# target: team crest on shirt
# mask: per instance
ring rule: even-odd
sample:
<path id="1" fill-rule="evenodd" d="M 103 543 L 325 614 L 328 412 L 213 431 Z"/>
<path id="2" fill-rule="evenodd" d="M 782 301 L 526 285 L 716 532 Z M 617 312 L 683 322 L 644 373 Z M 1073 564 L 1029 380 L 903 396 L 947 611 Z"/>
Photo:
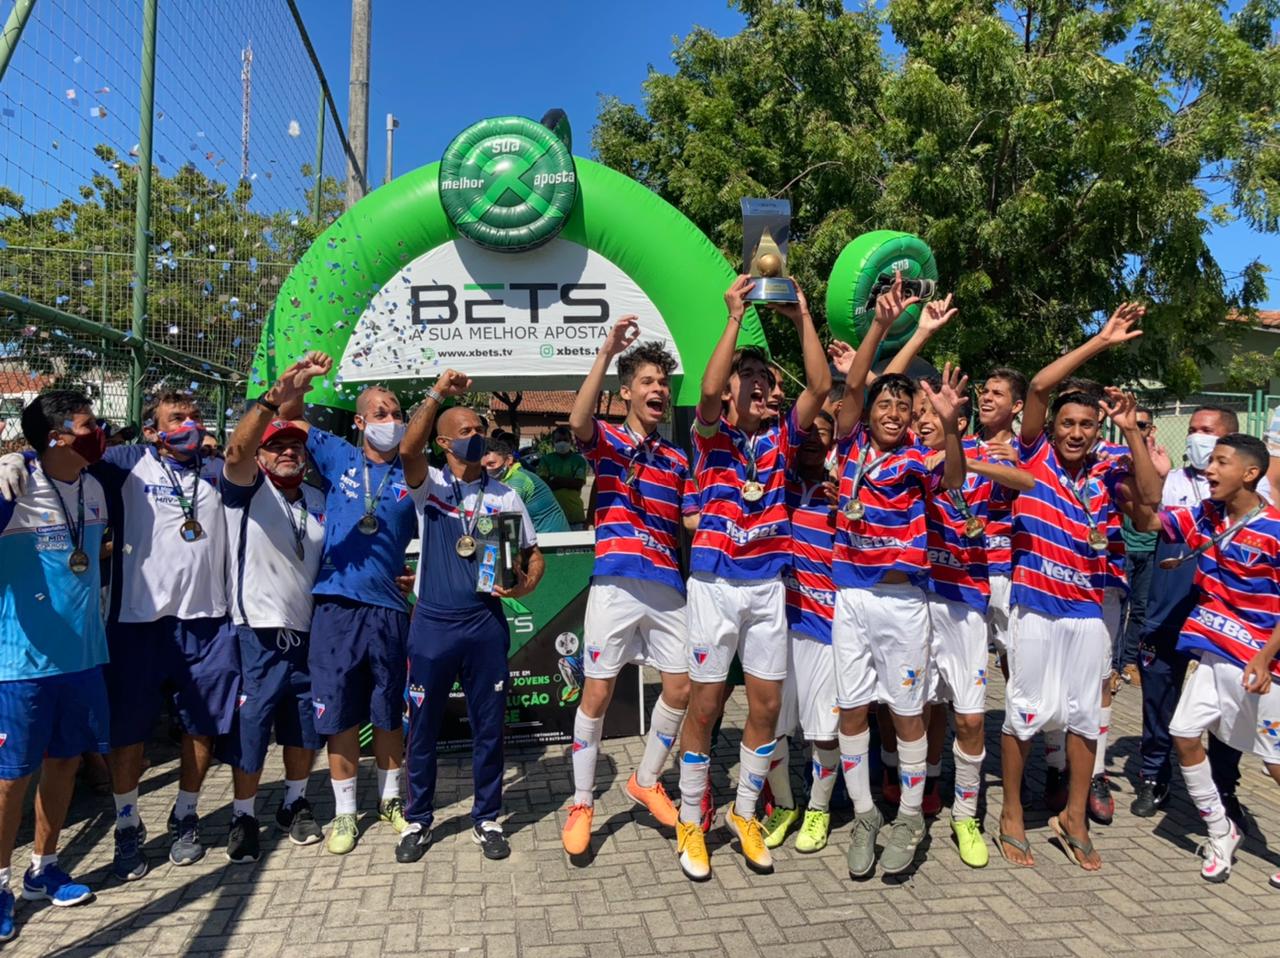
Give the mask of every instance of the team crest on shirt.
<path id="1" fill-rule="evenodd" d="M 246 693 L 240 692 L 237 698 L 237 702 L 236 707 L 238 709 L 242 707 L 246 702 L 248 697 Z"/>
<path id="2" fill-rule="evenodd" d="M 411 684 L 409 687 L 409 697 L 416 707 L 421 708 L 425 697 L 425 688 L 417 684 Z"/>
<path id="3" fill-rule="evenodd" d="M 0 747 L 3 747 L 7 739 L 7 732 L 0 732 Z"/>
<path id="4" fill-rule="evenodd" d="M 593 647 L 587 647 L 587 653 L 592 663 L 597 663 L 603 651 L 599 648 Z"/>
<path id="5" fill-rule="evenodd" d="M 841 763 L 843 771 L 847 773 L 859 767 L 862 761 L 863 755 L 845 755 L 841 754 Z"/>
<path id="6" fill-rule="evenodd" d="M 825 767 L 815 758 L 812 762 L 812 775 L 815 780 L 823 780 L 832 776 L 835 772 L 834 767 L 830 768 Z"/>
<path id="7" fill-rule="evenodd" d="M 914 688 L 920 680 L 920 671 L 914 668 L 905 666 L 901 668 L 902 679 L 901 686 L 904 688 Z"/>
<path id="8" fill-rule="evenodd" d="M 709 649 L 705 647 L 696 647 L 692 650 L 695 661 L 698 665 L 703 665 L 706 661 L 709 655 Z"/>
<path id="9" fill-rule="evenodd" d="M 1140 655 L 1141 661 L 1144 667 L 1150 668 L 1155 659 L 1155 649 L 1145 645 L 1140 647 Z"/>
<path id="10" fill-rule="evenodd" d="M 985 668 L 980 668 L 975 671 L 974 678 L 974 686 L 986 686 L 988 683 L 987 672 Z"/>
<path id="11" fill-rule="evenodd" d="M 1019 714 L 1023 722 L 1028 725 L 1033 724 L 1038 714 L 1030 711 L 1020 710 Z M 1050 749 L 1046 748 L 1046 753 L 1048 753 Z"/>
<path id="12" fill-rule="evenodd" d="M 410 495 L 410 491 L 406 484 L 398 483 L 393 483 L 391 486 L 392 490 L 395 494 L 397 502 L 402 501 Z"/>
<path id="13" fill-rule="evenodd" d="M 313 698 L 313 705 L 317 719 L 323 717 L 326 710 L 325 704 L 319 700 Z"/>
<path id="14" fill-rule="evenodd" d="M 899 772 L 900 783 L 902 788 L 910 788 L 918 786 L 924 783 L 925 779 L 925 774 L 915 773 Z"/>

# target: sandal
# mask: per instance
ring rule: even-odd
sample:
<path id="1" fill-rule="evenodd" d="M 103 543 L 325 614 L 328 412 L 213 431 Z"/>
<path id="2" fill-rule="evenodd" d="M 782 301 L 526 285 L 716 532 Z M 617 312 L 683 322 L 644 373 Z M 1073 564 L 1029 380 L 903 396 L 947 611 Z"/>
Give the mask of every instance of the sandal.
<path id="1" fill-rule="evenodd" d="M 1087 871 L 1093 871 L 1097 869 L 1086 869 L 1081 857 L 1087 858 L 1094 854 L 1094 846 L 1090 838 L 1082 841 L 1073 837 L 1066 831 L 1065 826 L 1061 823 L 1060 816 L 1053 816 L 1048 823 L 1052 832 L 1059 842 L 1064 852 L 1072 862 Z M 1079 857 L 1074 852 L 1080 852 Z"/>
<path id="2" fill-rule="evenodd" d="M 1033 862 L 1028 861 L 1018 862 L 1010 858 L 1005 848 L 1006 844 L 1018 850 L 1028 857 L 1031 855 L 1031 849 L 1030 842 L 1026 840 L 1021 840 L 1001 832 L 998 836 L 998 847 L 1001 855 L 1007 862 L 1018 867 L 1033 867 Z"/>

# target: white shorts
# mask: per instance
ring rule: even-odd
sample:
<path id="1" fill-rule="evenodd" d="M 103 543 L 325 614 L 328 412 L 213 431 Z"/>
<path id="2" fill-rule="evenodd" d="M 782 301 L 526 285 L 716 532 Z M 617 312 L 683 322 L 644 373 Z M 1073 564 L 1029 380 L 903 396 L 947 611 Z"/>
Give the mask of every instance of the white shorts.
<path id="1" fill-rule="evenodd" d="M 775 736 L 779 737 L 793 733 L 798 726 L 808 741 L 823 741 L 837 739 L 839 710 L 836 704 L 836 690 L 834 656 L 832 645 L 823 643 L 802 633 L 791 631 L 788 638 L 789 654 L 788 672 L 783 687 L 782 701 Z"/>
<path id="2" fill-rule="evenodd" d="M 1101 684 L 1099 680 L 1099 663 L 1111 655 L 1105 624 L 1101 618 L 1054 618 L 1023 607 L 1014 607 L 1011 618 L 1010 643 L 1007 654 L 1010 674 L 1006 689 L 1006 713 L 1003 731 L 1025 741 L 1041 731 L 1064 729 L 1090 739 L 1099 737 L 1101 717 Z"/>
<path id="3" fill-rule="evenodd" d="M 1010 603 L 1011 581 L 1008 576 L 991 576 L 989 580 L 990 590 L 990 599 L 987 616 L 988 640 L 1001 652 L 1006 651 L 1010 619 Z"/>
<path id="4" fill-rule="evenodd" d="M 929 703 L 951 703 L 958 714 L 982 714 L 985 710 L 988 660 L 987 624 L 983 616 L 970 605 L 929 594 L 928 604 L 932 633 L 928 671 L 927 695 Z"/>
<path id="5" fill-rule="evenodd" d="M 591 584 L 585 613 L 583 666 L 586 678 L 612 679 L 630 662 L 641 661 L 663 673 L 685 673 L 687 669 L 685 599 L 674 588 L 651 580 L 617 577 L 596 577 Z"/>
<path id="6" fill-rule="evenodd" d="M 1104 600 L 1102 608 L 1103 620 L 1110 644 L 1108 654 L 1103 663 L 1101 679 L 1105 680 L 1109 678 L 1112 670 L 1111 666 L 1113 655 L 1111 651 L 1115 648 L 1122 623 L 1125 595 L 1123 590 L 1113 587 L 1109 587 L 1104 592 Z"/>
<path id="7" fill-rule="evenodd" d="M 781 579 L 742 581 L 730 581 L 696 572 L 688 581 L 687 617 L 688 621 L 687 660 L 690 679 L 702 683 L 722 682 L 727 678 L 734 653 L 738 655 L 745 673 L 761 679 L 779 681 L 785 678 L 787 669 L 787 626 L 785 614 L 785 591 Z"/>
<path id="8" fill-rule="evenodd" d="M 909 583 L 891 584 L 881 583 L 871 587 L 837 589 L 833 636 L 838 707 L 845 709 L 857 708 L 878 700 L 887 704 L 896 714 L 904 716 L 921 715 L 924 709 L 930 635 L 929 615 L 924 590 Z"/>
<path id="9" fill-rule="evenodd" d="M 1275 685 L 1264 695 L 1251 694 L 1242 686 L 1243 668 L 1232 661 L 1211 653 L 1203 653 L 1199 665 L 1187 678 L 1169 727 L 1171 736 L 1198 739 L 1205 730 L 1242 753 L 1252 752 L 1268 764 L 1280 764 L 1280 689 Z"/>

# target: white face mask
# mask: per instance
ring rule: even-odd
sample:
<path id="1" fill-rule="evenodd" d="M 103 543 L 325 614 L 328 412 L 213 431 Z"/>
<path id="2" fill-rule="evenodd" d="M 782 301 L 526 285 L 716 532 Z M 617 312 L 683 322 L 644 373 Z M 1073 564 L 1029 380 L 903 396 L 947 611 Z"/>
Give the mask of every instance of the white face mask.
<path id="1" fill-rule="evenodd" d="M 1202 471 L 1207 467 L 1212 453 L 1218 442 L 1218 436 L 1201 433 L 1188 434 L 1186 441 L 1186 457 L 1191 468 L 1197 471 Z"/>
<path id="2" fill-rule="evenodd" d="M 564 441 L 558 441 L 553 444 L 553 448 L 555 452 L 562 455 L 566 455 L 572 452 L 573 446 L 570 442 Z"/>
<path id="3" fill-rule="evenodd" d="M 386 452 L 398 447 L 405 431 L 405 425 L 402 421 L 393 420 L 386 422 L 370 423 L 366 422 L 364 429 L 364 436 L 371 446 L 380 452 Z"/>

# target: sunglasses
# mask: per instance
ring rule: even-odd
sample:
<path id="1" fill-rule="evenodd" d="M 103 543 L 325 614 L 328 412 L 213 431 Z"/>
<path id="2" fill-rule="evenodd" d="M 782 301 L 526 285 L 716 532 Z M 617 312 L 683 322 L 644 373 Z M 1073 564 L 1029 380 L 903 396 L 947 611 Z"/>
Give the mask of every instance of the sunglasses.
<path id="1" fill-rule="evenodd" d="M 1150 422 L 1137 422 L 1137 427 L 1139 430 L 1144 432 L 1149 431 L 1154 428 L 1154 423 Z"/>

